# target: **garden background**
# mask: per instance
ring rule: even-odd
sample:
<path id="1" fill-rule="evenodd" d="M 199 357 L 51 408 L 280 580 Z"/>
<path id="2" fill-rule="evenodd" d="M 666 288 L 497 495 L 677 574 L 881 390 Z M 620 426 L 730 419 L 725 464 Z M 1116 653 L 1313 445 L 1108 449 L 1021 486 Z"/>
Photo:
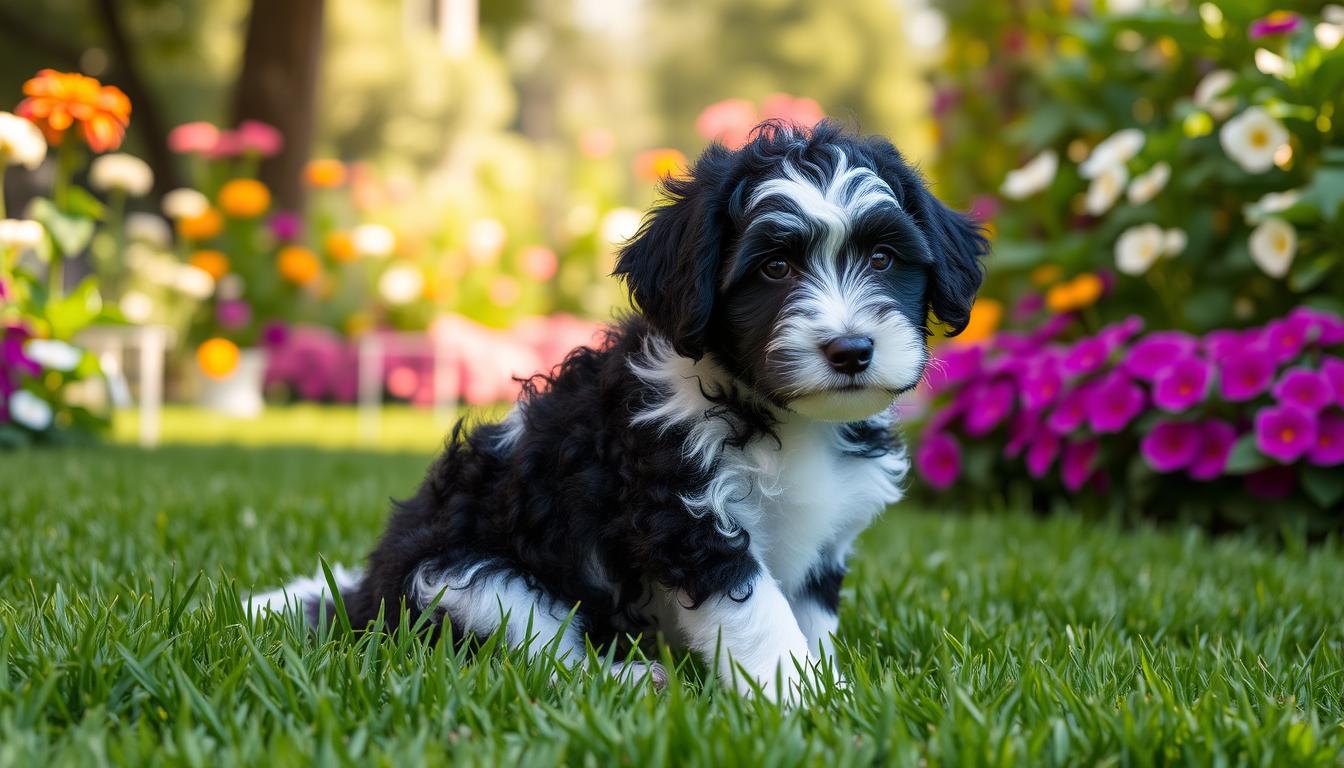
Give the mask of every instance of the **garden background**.
<path id="1" fill-rule="evenodd" d="M 0 548 L 0 764 L 297 760 L 749 762 L 1230 762 L 1339 764 L 1344 746 L 1344 608 L 1336 601 L 1344 494 L 1344 136 L 1334 122 L 1344 104 L 1344 6 L 1310 2 L 1147 0 L 695 0 L 0 0 L 0 523 L 13 534 Z M 971 212 L 994 242 L 984 290 L 965 333 L 936 343 L 927 379 L 898 404 L 915 461 L 911 498 L 864 539 L 842 617 L 850 691 L 817 691 L 813 707 L 781 713 L 718 692 L 691 661 L 674 659 L 671 692 L 626 691 L 602 679 L 530 669 L 504 649 L 470 658 L 385 637 L 309 636 L 279 618 L 256 621 L 239 613 L 237 595 L 312 569 L 317 558 L 357 562 L 381 526 L 388 497 L 406 494 L 454 419 L 469 410 L 491 419 L 518 393 L 517 377 L 547 369 L 629 305 L 610 268 L 659 188 L 711 141 L 738 146 L 763 118 L 812 124 L 826 116 L 894 140 L 950 205 Z"/>

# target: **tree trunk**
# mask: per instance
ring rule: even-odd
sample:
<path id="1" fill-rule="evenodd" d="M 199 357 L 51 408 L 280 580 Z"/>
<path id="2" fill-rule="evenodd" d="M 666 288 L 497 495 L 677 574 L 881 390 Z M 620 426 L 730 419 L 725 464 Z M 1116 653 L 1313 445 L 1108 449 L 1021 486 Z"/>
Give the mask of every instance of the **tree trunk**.
<path id="1" fill-rule="evenodd" d="M 236 83 L 234 114 L 237 121 L 256 120 L 275 126 L 284 135 L 284 146 L 279 154 L 263 162 L 259 177 L 272 190 L 275 207 L 280 210 L 301 211 L 304 203 L 303 169 L 310 157 L 313 138 L 323 34 L 324 0 L 253 0 L 241 72 Z"/>

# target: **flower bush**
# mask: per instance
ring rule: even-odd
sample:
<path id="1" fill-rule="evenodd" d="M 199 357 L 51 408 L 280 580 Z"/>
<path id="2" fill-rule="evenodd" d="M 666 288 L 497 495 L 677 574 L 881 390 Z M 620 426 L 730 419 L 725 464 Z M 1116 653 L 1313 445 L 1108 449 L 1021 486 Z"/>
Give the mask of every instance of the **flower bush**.
<path id="1" fill-rule="evenodd" d="M 1127 514 L 1211 516 L 1225 522 L 1264 521 L 1263 500 L 1274 500 L 1277 525 L 1293 510 L 1323 526 L 1339 527 L 1344 503 L 1344 317 L 1301 307 L 1279 320 L 1242 330 L 1220 329 L 1201 335 L 1162 330 L 1144 332 L 1144 321 L 1136 315 L 1079 336 L 1074 319 L 1061 315 L 1032 333 L 1004 332 L 987 342 L 941 348 L 926 384 L 936 408 L 924 427 L 915 458 L 917 469 L 932 488 L 982 503 L 1012 487 L 1045 508 L 1067 503 L 1115 510 Z"/>
<path id="2" fill-rule="evenodd" d="M 1332 5 L 1308 15 L 1281 11 L 1269 2 L 1072 4 L 1062 20 L 1055 3 L 951 3 L 952 42 L 934 104 L 941 130 L 938 174 L 953 196 L 969 200 L 997 237 L 988 293 L 1001 299 L 1094 273 L 1111 284 L 1093 313 L 1101 322 L 1139 313 L 1154 326 L 1197 332 L 1272 320 L 1301 304 L 1344 313 L 1344 259 L 1336 245 L 1344 220 L 1344 143 L 1337 118 L 1344 67 L 1344 8 Z"/>

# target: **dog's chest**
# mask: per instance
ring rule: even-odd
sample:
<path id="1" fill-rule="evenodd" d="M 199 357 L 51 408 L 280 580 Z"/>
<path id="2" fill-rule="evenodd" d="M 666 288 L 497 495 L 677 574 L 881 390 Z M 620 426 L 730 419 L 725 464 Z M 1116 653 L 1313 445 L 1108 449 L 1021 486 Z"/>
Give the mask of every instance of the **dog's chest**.
<path id="1" fill-rule="evenodd" d="M 822 560 L 843 561 L 854 539 L 885 506 L 900 499 L 899 480 L 905 469 L 905 456 L 894 452 L 873 458 L 846 453 L 839 425 L 810 422 L 780 425 L 778 442 L 770 438 L 758 439 L 741 450 L 728 450 L 723 463 L 753 480 L 750 495 L 734 505 L 734 518 L 751 536 L 752 549 L 787 592 L 800 587 L 812 569 Z"/>

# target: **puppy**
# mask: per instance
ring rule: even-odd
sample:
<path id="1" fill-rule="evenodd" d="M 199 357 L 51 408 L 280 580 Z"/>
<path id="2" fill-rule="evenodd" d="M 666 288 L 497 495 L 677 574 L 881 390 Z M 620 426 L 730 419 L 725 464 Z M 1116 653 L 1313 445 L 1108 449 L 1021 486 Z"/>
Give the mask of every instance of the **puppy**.
<path id="1" fill-rule="evenodd" d="M 939 203 L 891 144 L 878 137 L 861 138 L 825 121 L 810 130 L 768 122 L 739 151 L 712 144 L 687 176 L 666 180 L 666 203 L 653 210 L 615 265 L 640 311 L 609 330 L 604 344 L 574 350 L 553 373 L 534 377 L 504 421 L 467 431 L 460 423 L 414 496 L 398 504 L 363 573 L 343 573 L 338 580 L 351 621 L 360 628 L 382 616 L 395 627 L 400 608 L 457 637 L 489 635 L 502 627 L 508 642 L 532 655 L 549 646 L 576 664 L 585 658 L 585 634 L 596 646 L 661 632 L 670 643 L 697 651 L 729 685 L 788 697 L 833 647 L 840 590 L 854 538 L 887 506 L 900 499 L 909 460 L 892 426 L 891 403 L 920 380 L 927 362 L 930 313 L 956 334 L 966 326 L 988 245 L 972 221 Z M 312 618 L 324 599 L 325 581 L 313 578 L 252 600 L 273 609 L 300 600 Z"/>

